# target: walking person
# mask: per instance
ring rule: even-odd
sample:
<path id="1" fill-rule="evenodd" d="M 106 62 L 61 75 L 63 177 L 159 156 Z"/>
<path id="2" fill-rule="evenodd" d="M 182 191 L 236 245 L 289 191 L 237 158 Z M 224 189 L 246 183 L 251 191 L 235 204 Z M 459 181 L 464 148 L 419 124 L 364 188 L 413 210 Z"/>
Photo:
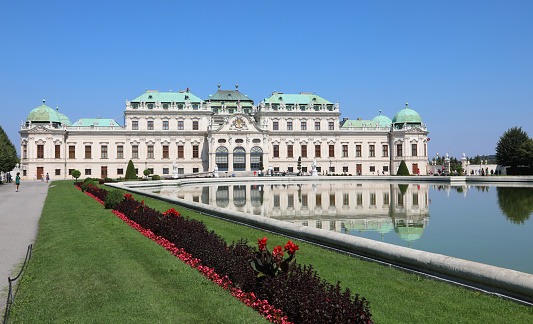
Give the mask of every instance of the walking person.
<path id="1" fill-rule="evenodd" d="M 20 172 L 17 172 L 15 182 L 16 188 L 16 192 L 20 191 L 17 189 L 19 189 L 20 181 Z"/>
<path id="2" fill-rule="evenodd" d="M 49 179 L 49 175 L 47 172 L 46 177 L 46 183 L 48 183 L 50 178 Z"/>

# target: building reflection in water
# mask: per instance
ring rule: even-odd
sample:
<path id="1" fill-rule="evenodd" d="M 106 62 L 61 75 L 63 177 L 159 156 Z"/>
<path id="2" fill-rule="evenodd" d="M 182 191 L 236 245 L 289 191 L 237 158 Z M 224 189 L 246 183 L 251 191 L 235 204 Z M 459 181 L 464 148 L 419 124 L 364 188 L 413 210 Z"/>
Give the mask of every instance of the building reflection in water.
<path id="1" fill-rule="evenodd" d="M 230 185 L 213 185 L 201 187 L 184 186 L 180 187 L 163 187 L 159 194 L 219 207 L 289 222 L 300 225 L 355 235 L 360 232 L 373 231 L 380 233 L 382 238 L 387 234 L 394 231 L 399 237 L 409 243 L 420 238 L 429 221 L 428 192 L 428 184 L 395 184 L 383 182 L 320 182 L 322 183 L 260 184 L 238 183 Z"/>

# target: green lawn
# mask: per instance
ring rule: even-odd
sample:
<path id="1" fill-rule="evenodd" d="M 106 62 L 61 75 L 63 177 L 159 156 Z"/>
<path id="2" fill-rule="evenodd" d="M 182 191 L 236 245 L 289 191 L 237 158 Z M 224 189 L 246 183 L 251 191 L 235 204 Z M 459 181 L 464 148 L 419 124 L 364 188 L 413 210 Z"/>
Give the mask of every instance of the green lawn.
<path id="1" fill-rule="evenodd" d="M 11 318 L 13 322 L 157 322 L 194 323 L 246 323 L 265 322 L 261 317 L 166 251 L 131 228 L 91 198 L 83 194 L 72 186 L 72 181 L 59 181 L 49 190 L 30 267 L 22 283 Z M 374 322 L 383 323 L 533 323 L 533 309 L 494 297 L 470 291 L 403 272 L 296 241 L 300 248 L 296 255 L 298 262 L 313 265 L 323 278 L 334 284 L 341 280 L 341 285 L 369 300 Z M 286 244 L 286 238 L 226 222 L 183 209 L 175 208 L 186 216 L 204 221 L 208 227 L 230 242 L 245 238 L 252 244 L 260 237 L 267 236 L 269 247 Z M 144 197 L 135 197 L 144 201 L 150 207 L 166 212 L 170 204 Z"/>

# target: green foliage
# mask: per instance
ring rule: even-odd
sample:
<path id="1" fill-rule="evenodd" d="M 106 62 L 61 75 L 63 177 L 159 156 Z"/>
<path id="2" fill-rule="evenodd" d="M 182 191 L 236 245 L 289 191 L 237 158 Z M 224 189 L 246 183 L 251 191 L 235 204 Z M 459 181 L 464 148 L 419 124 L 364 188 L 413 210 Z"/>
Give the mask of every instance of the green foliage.
<path id="1" fill-rule="evenodd" d="M 152 175 L 152 180 L 160 180 L 160 176 L 158 175 L 154 175 L 156 174 Z"/>
<path id="2" fill-rule="evenodd" d="M 78 170 L 73 170 L 71 174 L 76 180 L 81 176 L 81 172 Z"/>
<path id="3" fill-rule="evenodd" d="M 146 177 L 150 175 L 150 173 L 151 173 L 149 169 L 145 169 L 143 172 L 143 173 Z"/>
<path id="4" fill-rule="evenodd" d="M 119 189 L 114 189 L 116 190 L 111 190 L 107 195 L 104 202 L 105 202 L 105 208 L 108 209 L 112 209 L 115 205 L 115 204 L 124 200 L 124 196 L 127 192 L 125 190 Z"/>
<path id="5" fill-rule="evenodd" d="M 17 163 L 19 163 L 19 159 L 17 156 L 16 148 L 11 142 L 1 126 L 0 127 L 0 172 L 8 172 L 14 169 Z"/>
<path id="6" fill-rule="evenodd" d="M 519 147 L 518 152 L 520 163 L 520 165 L 531 167 L 533 167 L 533 139 L 529 138 Z"/>
<path id="7" fill-rule="evenodd" d="M 259 170 L 263 171 L 264 170 L 263 159 L 263 155 L 261 155 L 260 158 L 259 166 Z"/>
<path id="8" fill-rule="evenodd" d="M 525 131 L 523 131 L 521 127 L 513 127 L 504 132 L 500 138 L 497 144 L 496 149 L 496 160 L 499 165 L 514 168 L 522 164 L 520 149 L 523 144 L 528 141 L 529 137 Z"/>
<path id="9" fill-rule="evenodd" d="M 507 187 L 496 187 L 499 207 L 508 220 L 516 224 L 523 225 L 528 220 L 533 212 L 533 188 Z"/>
<path id="10" fill-rule="evenodd" d="M 88 178 L 85 178 L 84 183 L 89 183 L 93 181 L 94 181 L 94 179 L 90 177 L 86 177 Z"/>
<path id="11" fill-rule="evenodd" d="M 298 157 L 297 168 L 300 173 L 302 167 L 301 166 L 301 156 Z"/>
<path id="12" fill-rule="evenodd" d="M 129 160 L 126 172 L 125 179 L 137 179 L 137 175 L 136 174 L 134 165 L 132 161 L 133 160 Z"/>
<path id="13" fill-rule="evenodd" d="M 410 174 L 406 164 L 404 160 L 402 160 L 400 164 L 399 168 L 397 172 L 397 175 L 402 176 L 409 176 Z"/>
<path id="14" fill-rule="evenodd" d="M 404 194 L 405 196 L 405 192 L 406 193 L 409 186 L 409 184 L 398 184 L 398 186 L 403 196 Z"/>

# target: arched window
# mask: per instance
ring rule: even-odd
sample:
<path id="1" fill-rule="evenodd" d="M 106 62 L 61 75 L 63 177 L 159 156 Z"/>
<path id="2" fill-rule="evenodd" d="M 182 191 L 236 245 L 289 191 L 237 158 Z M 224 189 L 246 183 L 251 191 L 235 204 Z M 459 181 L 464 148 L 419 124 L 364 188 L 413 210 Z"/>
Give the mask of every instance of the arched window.
<path id="1" fill-rule="evenodd" d="M 246 204 L 246 186 L 244 185 L 234 185 L 233 188 L 233 200 L 235 207 L 244 207 Z"/>
<path id="2" fill-rule="evenodd" d="M 244 148 L 242 147 L 236 147 L 233 152 L 233 169 L 236 171 L 244 171 L 246 166 L 246 153 Z"/>
<path id="3" fill-rule="evenodd" d="M 228 149 L 225 147 L 221 146 L 216 149 L 215 162 L 217 164 L 219 172 L 220 171 L 228 171 Z"/>
<path id="4" fill-rule="evenodd" d="M 254 146 L 251 150 L 250 157 L 250 168 L 252 171 L 257 170 L 259 170 L 260 163 L 263 153 L 262 149 L 258 146 Z"/>
<path id="5" fill-rule="evenodd" d="M 216 203 L 218 207 L 226 208 L 228 206 L 229 202 L 229 187 L 227 186 L 220 186 L 217 188 L 216 195 Z"/>

